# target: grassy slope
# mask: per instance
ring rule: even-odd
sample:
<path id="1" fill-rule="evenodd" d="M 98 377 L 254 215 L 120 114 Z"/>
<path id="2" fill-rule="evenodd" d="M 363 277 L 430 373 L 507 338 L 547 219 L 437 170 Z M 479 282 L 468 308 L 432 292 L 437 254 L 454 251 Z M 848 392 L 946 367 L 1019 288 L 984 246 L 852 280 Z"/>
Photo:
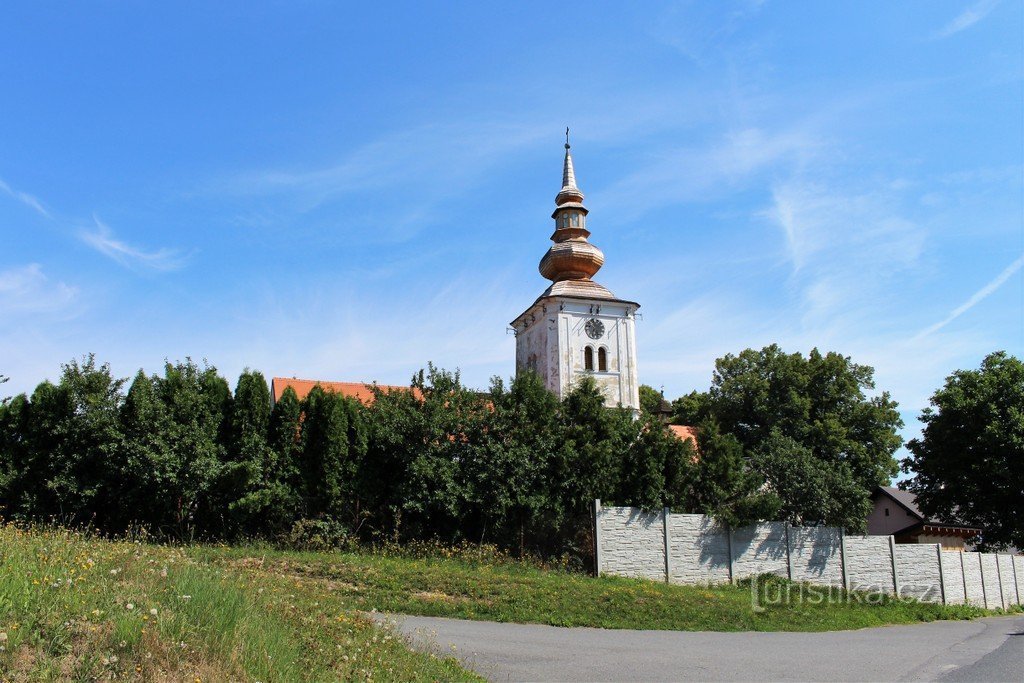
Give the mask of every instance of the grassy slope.
<path id="1" fill-rule="evenodd" d="M 832 602 L 817 599 L 809 587 L 776 580 L 761 588 L 757 608 L 751 586 L 670 586 L 654 582 L 610 577 L 595 578 L 572 573 L 544 570 L 502 560 L 475 561 L 462 558 L 415 558 L 349 553 L 300 553 L 241 547 L 237 548 L 196 548 L 191 551 L 203 561 L 257 574 L 269 573 L 335 595 L 344 606 L 354 609 L 501 621 L 542 623 L 560 626 L 688 630 L 766 630 L 821 631 L 980 616 L 987 613 L 975 607 L 937 605 L 875 598 L 835 591 Z M 788 590 L 788 600 L 778 599 Z"/>
<path id="2" fill-rule="evenodd" d="M 699 630 L 831 630 L 982 615 L 983 610 L 887 600 L 882 604 L 868 604 L 857 598 L 832 604 L 816 603 L 809 594 L 792 594 L 788 602 L 755 609 L 750 587 L 693 587 L 544 570 L 492 556 L 482 557 L 467 553 L 421 559 L 376 554 L 283 552 L 260 547 L 201 546 L 182 548 L 89 539 L 68 531 L 23 531 L 3 525 L 0 534 L 0 681 L 114 679 L 213 681 L 226 680 L 280 681 L 358 679 L 412 680 L 465 679 L 474 677 L 451 660 L 414 652 L 361 614 L 370 610 L 573 626 Z M 802 587 L 777 581 L 767 589 L 774 598 L 781 589 Z"/>
<path id="3" fill-rule="evenodd" d="M 424 680 L 476 678 L 451 660 L 409 651 L 403 642 L 354 611 L 349 603 L 319 585 L 305 584 L 272 572 L 235 571 L 197 561 L 185 550 L 151 545 L 90 539 L 64 531 L 22 531 L 6 525 L 0 528 L 0 680 L 186 680 L 191 682 L 237 680 L 280 681 L 313 681 L 347 679 Z"/>

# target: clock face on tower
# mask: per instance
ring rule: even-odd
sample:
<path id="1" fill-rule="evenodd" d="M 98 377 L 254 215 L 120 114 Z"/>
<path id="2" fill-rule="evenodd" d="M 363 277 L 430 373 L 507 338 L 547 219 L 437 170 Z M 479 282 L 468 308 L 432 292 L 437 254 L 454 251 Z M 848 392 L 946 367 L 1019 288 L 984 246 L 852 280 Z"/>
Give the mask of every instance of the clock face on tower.
<path id="1" fill-rule="evenodd" d="M 599 320 L 595 318 L 592 318 L 585 323 L 585 330 L 588 336 L 594 340 L 601 338 L 604 332 L 604 324 Z"/>

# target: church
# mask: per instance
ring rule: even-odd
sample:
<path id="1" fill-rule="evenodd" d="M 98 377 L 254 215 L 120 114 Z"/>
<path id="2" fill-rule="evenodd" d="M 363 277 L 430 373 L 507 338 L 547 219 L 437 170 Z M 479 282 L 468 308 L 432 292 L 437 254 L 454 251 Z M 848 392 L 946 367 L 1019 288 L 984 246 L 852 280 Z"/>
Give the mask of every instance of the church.
<path id="1" fill-rule="evenodd" d="M 539 262 L 540 274 L 553 282 L 533 303 L 510 324 L 516 335 L 516 368 L 532 370 L 540 375 L 548 389 L 563 399 L 582 375 L 592 376 L 609 407 L 621 406 L 639 412 L 639 384 L 637 376 L 635 325 L 638 303 L 617 298 L 611 291 L 592 279 L 604 264 L 604 253 L 588 241 L 591 234 L 587 227 L 588 211 L 583 203 L 584 195 L 577 185 L 572 156 L 567 134 L 562 177 L 562 186 L 555 199 L 554 230 L 550 237 L 553 243 Z"/>
<path id="2" fill-rule="evenodd" d="M 603 251 L 588 241 L 587 210 L 583 203 L 584 195 L 577 185 L 567 130 L 561 188 L 555 197 L 554 228 L 550 238 L 553 243 L 540 260 L 540 274 L 553 283 L 511 323 L 516 339 L 516 371 L 528 369 L 537 373 L 552 392 L 562 399 L 582 376 L 591 376 L 603 394 L 608 407 L 622 406 L 638 414 L 640 409 L 636 354 L 635 325 L 638 303 L 618 298 L 613 293 L 593 279 L 604 263 Z M 271 399 L 276 402 L 290 386 L 301 401 L 315 385 L 365 402 L 371 402 L 373 395 L 362 383 L 334 382 L 274 377 L 271 384 Z M 386 390 L 402 388 L 383 386 Z"/>

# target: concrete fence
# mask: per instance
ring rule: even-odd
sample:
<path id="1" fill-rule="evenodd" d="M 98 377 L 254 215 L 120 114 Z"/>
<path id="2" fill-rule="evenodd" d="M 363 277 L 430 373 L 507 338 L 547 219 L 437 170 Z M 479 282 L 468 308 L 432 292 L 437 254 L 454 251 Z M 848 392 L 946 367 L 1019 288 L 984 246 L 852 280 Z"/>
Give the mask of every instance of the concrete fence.
<path id="1" fill-rule="evenodd" d="M 889 594 L 947 604 L 971 604 L 991 609 L 1020 605 L 1024 591 L 1024 556 L 943 550 L 938 544 L 896 544 L 892 536 L 846 535 L 842 529 L 827 527 L 797 527 L 781 522 L 766 522 L 730 529 L 701 514 L 673 514 L 667 509 L 653 512 L 629 507 L 604 507 L 595 500 L 594 515 L 596 566 L 599 573 L 686 584 L 724 583 L 768 573 L 807 583 Z"/>

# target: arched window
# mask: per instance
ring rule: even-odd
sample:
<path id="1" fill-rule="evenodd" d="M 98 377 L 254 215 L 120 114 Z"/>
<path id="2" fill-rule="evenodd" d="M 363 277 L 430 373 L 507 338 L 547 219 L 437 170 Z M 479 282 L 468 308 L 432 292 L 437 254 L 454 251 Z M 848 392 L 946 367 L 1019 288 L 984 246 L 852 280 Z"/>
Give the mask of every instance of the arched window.
<path id="1" fill-rule="evenodd" d="M 606 372 L 608 368 L 607 367 L 607 354 L 606 349 L 602 347 L 598 351 L 598 367 L 599 371 Z"/>
<path id="2" fill-rule="evenodd" d="M 568 228 L 569 226 L 569 217 L 568 213 L 563 213 L 562 216 L 562 227 L 564 228 Z"/>
<path id="3" fill-rule="evenodd" d="M 580 223 L 580 217 L 579 213 L 573 211 L 572 216 L 572 223 L 573 227 L 579 227 Z"/>
<path id="4" fill-rule="evenodd" d="M 587 346 L 584 350 L 584 362 L 585 370 L 592 371 L 594 368 L 593 347 Z"/>

